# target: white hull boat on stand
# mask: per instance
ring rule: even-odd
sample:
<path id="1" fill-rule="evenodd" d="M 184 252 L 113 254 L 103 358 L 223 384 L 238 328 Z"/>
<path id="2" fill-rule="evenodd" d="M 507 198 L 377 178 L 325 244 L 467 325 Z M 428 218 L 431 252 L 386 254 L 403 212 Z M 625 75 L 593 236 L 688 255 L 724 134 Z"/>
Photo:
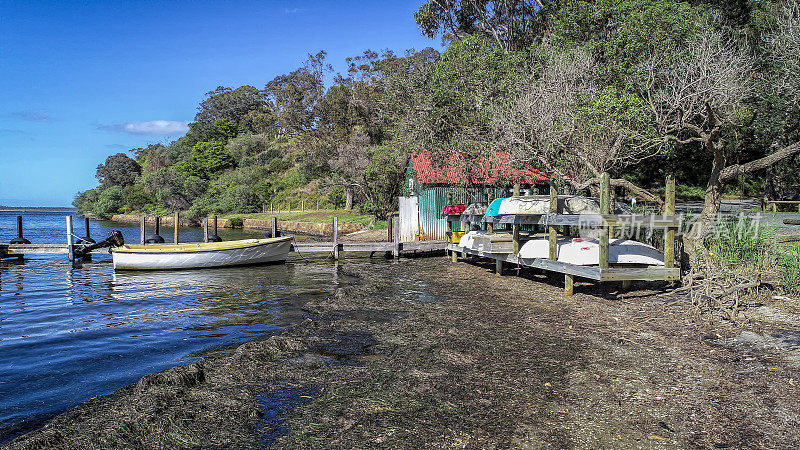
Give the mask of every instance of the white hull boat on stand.
<path id="1" fill-rule="evenodd" d="M 609 264 L 624 264 L 654 266 L 664 266 L 664 256 L 662 252 L 651 246 L 634 240 L 609 239 Z M 557 261 L 582 266 L 594 266 L 599 265 L 599 241 L 595 239 L 571 238 L 558 238 L 557 243 Z M 522 259 L 549 259 L 549 240 L 545 238 L 536 238 L 525 243 L 520 249 L 518 256 Z"/>

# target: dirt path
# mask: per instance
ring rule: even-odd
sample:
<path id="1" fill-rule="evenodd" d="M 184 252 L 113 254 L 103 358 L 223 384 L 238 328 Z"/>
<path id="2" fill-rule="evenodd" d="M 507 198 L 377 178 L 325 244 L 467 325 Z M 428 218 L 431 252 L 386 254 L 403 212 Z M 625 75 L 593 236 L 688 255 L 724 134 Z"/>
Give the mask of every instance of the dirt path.
<path id="1" fill-rule="evenodd" d="M 485 266 L 447 263 L 444 258 L 404 260 L 378 271 L 367 263 L 343 265 L 340 276 L 352 282 L 329 298 L 309 306 L 309 320 L 278 337 L 243 345 L 234 354 L 151 376 L 110 396 L 93 400 L 55 419 L 45 428 L 13 442 L 10 448 L 143 447 L 184 447 L 225 445 L 238 448 L 271 445 L 293 448 L 455 447 L 483 448 L 800 448 L 800 364 L 794 314 L 781 315 L 783 322 L 752 320 L 745 326 L 697 324 L 685 303 L 645 290 L 619 293 L 579 284 L 575 297 L 563 298 L 557 279 L 531 273 L 498 278 Z"/>

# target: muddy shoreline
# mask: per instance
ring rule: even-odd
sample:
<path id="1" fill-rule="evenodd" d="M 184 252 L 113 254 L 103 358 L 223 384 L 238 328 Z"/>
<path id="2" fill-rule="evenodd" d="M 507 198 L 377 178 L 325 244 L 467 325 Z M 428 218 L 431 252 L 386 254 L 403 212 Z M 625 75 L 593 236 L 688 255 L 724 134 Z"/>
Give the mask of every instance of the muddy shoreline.
<path id="1" fill-rule="evenodd" d="M 658 284 L 636 284 L 631 292 L 617 292 L 615 285 L 576 284 L 576 296 L 563 298 L 558 278 L 527 269 L 518 276 L 495 277 L 488 265 L 453 264 L 439 258 L 407 258 L 380 269 L 364 260 L 341 265 L 340 274 L 356 281 L 327 298 L 306 305 L 308 319 L 277 336 L 240 345 L 232 354 L 146 376 L 112 394 L 91 400 L 49 421 L 44 427 L 10 442 L 9 449 L 48 448 L 256 447 L 305 448 L 402 447 L 539 448 L 800 448 L 800 369 L 800 317 L 792 304 L 771 304 L 745 311 L 746 318 L 736 323 L 699 319 L 686 301 L 665 295 Z"/>

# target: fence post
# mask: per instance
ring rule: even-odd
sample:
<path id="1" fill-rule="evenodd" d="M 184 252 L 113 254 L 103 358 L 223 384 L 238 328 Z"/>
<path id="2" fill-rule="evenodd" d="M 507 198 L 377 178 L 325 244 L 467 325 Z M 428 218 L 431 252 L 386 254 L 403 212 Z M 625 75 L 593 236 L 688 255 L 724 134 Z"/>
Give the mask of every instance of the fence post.
<path id="1" fill-rule="evenodd" d="M 666 230 L 664 242 L 664 250 L 665 268 L 674 268 L 675 252 L 675 228 L 670 227 Z M 675 216 L 676 191 L 675 180 L 673 176 L 669 175 L 666 181 L 666 185 L 664 211 L 664 216 Z"/>
<path id="2" fill-rule="evenodd" d="M 599 249 L 599 265 L 601 269 L 607 269 L 609 266 L 609 229 L 603 223 L 600 230 Z M 604 215 L 609 214 L 610 208 L 610 175 L 605 171 L 600 178 L 600 212 Z"/>
<path id="3" fill-rule="evenodd" d="M 334 260 L 339 261 L 339 250 L 338 227 L 338 217 L 333 217 L 333 238 L 334 250 L 333 252 Z"/>
<path id="4" fill-rule="evenodd" d="M 512 226 L 512 251 L 515 255 L 519 253 L 520 247 L 520 225 L 515 222 Z M 515 183 L 513 187 L 513 196 L 516 197 L 520 196 L 521 187 L 519 183 Z"/>

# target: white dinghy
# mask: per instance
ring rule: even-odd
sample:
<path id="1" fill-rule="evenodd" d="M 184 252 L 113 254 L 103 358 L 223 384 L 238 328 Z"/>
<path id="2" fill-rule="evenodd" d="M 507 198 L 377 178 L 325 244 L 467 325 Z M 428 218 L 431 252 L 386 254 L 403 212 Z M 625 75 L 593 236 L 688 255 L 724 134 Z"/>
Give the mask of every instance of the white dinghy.
<path id="1" fill-rule="evenodd" d="M 609 264 L 626 264 L 656 266 L 664 266 L 664 254 L 657 249 L 649 245 L 633 240 L 609 239 Z M 575 265 L 588 266 L 599 265 L 599 241 L 595 239 L 571 238 L 558 238 L 557 243 L 557 261 Z M 525 243 L 520 249 L 518 256 L 522 259 L 549 259 L 549 242 L 547 238 L 536 238 Z"/>
<path id="2" fill-rule="evenodd" d="M 275 238 L 241 240 L 220 242 L 155 245 L 124 245 L 112 248 L 114 270 L 167 270 L 224 267 L 242 265 L 249 265 L 285 261 L 291 248 L 292 236 Z"/>

